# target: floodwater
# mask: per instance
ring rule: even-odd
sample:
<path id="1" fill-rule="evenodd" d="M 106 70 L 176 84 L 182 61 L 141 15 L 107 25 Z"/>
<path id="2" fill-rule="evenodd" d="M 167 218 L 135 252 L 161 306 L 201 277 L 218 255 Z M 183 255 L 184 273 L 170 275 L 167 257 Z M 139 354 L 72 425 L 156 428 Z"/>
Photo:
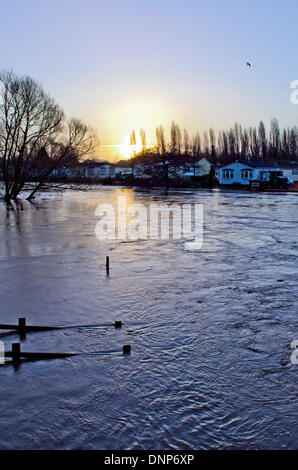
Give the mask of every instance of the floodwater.
<path id="1" fill-rule="evenodd" d="M 15 323 L 19 317 L 26 316 L 28 324 L 74 326 L 62 330 L 28 334 L 22 345 L 23 351 L 80 352 L 84 354 L 67 359 L 24 363 L 17 369 L 9 365 L 0 366 L 0 449 L 294 449 L 298 447 L 297 403 L 298 399 L 297 377 L 298 366 L 291 363 L 291 342 L 298 339 L 297 320 L 298 289 L 297 262 L 298 249 L 297 236 L 298 195 L 292 194 L 263 194 L 222 191 L 174 191 L 165 196 L 162 191 L 147 192 L 116 188 L 105 188 L 87 192 L 67 192 L 61 197 L 47 195 L 31 204 L 24 201 L 10 210 L 0 203 L 0 276 L 1 296 L 0 319 L 1 323 Z M 115 203 L 118 195 L 126 195 L 129 203 L 204 203 L 204 244 L 200 251 L 186 251 L 182 240 L 100 241 L 95 236 L 96 206 L 102 202 Z M 19 339 L 17 335 L 1 335 L 7 349 Z M 110 255 L 111 265 L 110 278 L 105 273 L 105 256 Z M 122 355 L 123 344 L 132 344 L 131 356 Z M 112 323 L 121 319 L 124 323 L 122 330 L 115 330 Z"/>

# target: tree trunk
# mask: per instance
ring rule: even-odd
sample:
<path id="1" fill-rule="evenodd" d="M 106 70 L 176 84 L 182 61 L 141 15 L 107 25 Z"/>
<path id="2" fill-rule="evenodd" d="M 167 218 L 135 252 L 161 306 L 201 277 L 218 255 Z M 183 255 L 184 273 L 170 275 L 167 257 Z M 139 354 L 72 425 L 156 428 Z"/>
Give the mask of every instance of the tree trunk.
<path id="1" fill-rule="evenodd" d="M 40 183 L 35 187 L 27 198 L 28 201 L 30 201 L 34 199 L 36 193 L 39 191 L 43 184 L 43 182 Z"/>

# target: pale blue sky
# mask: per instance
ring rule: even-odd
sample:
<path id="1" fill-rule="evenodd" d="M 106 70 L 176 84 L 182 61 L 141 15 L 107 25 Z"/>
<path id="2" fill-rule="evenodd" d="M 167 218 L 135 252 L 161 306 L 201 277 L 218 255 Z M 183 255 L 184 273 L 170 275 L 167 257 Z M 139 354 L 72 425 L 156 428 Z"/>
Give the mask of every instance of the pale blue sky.
<path id="1" fill-rule="evenodd" d="M 80 117 L 98 129 L 100 139 L 103 144 L 121 144 L 132 128 L 144 128 L 153 141 L 155 126 L 161 123 L 167 128 L 173 119 L 191 131 L 202 130 L 212 125 L 216 129 L 231 126 L 236 119 L 245 125 L 256 125 L 261 118 L 268 124 L 271 117 L 277 117 L 282 125 L 298 124 L 298 107 L 290 103 L 291 82 L 298 79 L 298 35 L 297 30 L 298 0 L 208 0 L 25 0 L 0 0 L 0 41 L 1 47 L 0 68 L 11 69 L 19 73 L 28 74 L 39 80 L 64 108 L 68 115 Z M 254 65 L 250 70 L 245 66 L 248 60 Z"/>

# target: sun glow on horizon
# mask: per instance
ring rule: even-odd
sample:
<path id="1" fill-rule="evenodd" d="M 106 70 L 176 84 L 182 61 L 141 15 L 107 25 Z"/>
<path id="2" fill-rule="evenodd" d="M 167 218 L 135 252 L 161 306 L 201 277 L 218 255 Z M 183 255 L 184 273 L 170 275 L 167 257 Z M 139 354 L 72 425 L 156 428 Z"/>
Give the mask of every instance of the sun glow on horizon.
<path id="1" fill-rule="evenodd" d="M 143 149 L 140 136 L 138 133 L 136 136 L 136 145 L 131 145 L 130 140 L 130 135 L 126 136 L 123 142 L 119 147 L 120 147 L 121 156 L 125 159 L 129 159 L 130 158 L 136 154 L 140 153 Z"/>
<path id="2" fill-rule="evenodd" d="M 117 145 L 113 144 L 119 153 L 119 158 L 128 159 L 134 155 L 142 151 L 142 143 L 140 133 L 141 128 L 146 132 L 146 148 L 152 148 L 155 141 L 155 128 L 162 123 L 170 122 L 170 116 L 167 104 L 164 101 L 164 97 L 154 96 L 137 96 L 134 94 L 129 95 L 113 104 L 105 117 L 105 127 L 107 130 L 106 139 L 111 142 L 117 142 Z M 131 146 L 130 137 L 133 130 L 135 130 L 136 140 L 136 144 Z"/>

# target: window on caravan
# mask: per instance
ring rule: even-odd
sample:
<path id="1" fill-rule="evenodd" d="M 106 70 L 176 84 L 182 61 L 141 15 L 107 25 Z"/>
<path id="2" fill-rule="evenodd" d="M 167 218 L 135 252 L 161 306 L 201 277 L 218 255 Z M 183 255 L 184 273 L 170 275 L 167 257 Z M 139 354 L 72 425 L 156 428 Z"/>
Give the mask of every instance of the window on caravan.
<path id="1" fill-rule="evenodd" d="M 233 179 L 234 171 L 235 170 L 226 169 L 228 170 L 224 170 L 224 178 L 227 179 Z"/>
<path id="2" fill-rule="evenodd" d="M 242 170 L 242 178 L 244 179 L 248 179 L 246 180 L 252 179 L 252 170 Z"/>

